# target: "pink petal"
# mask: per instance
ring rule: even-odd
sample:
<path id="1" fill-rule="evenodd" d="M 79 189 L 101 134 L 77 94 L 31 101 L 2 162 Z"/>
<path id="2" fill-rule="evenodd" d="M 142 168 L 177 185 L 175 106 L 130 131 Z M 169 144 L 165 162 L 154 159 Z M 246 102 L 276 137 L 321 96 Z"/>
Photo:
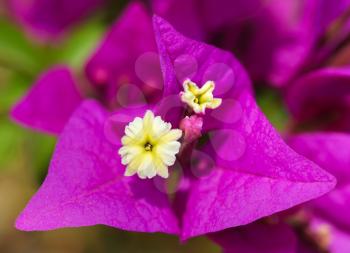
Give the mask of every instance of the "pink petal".
<path id="1" fill-rule="evenodd" d="M 277 33 L 281 37 L 276 39 L 281 45 L 275 49 L 273 56 L 273 71 L 271 72 L 270 79 L 274 85 L 279 86 L 286 85 L 301 73 L 305 72 L 305 68 L 311 68 L 317 66 L 321 61 L 325 61 L 329 55 L 343 40 L 342 35 L 334 40 L 332 39 L 320 45 L 319 42 L 324 38 L 334 22 L 341 19 L 341 15 L 346 14 L 346 10 L 350 5 L 350 0 L 341 0 L 337 1 L 327 0 L 311 0 L 307 1 L 299 0 L 292 0 L 282 1 L 276 0 L 270 5 L 273 16 L 277 17 L 275 22 L 279 23 Z M 265 26 L 264 29 L 269 29 L 269 26 Z"/>
<path id="2" fill-rule="evenodd" d="M 118 153 L 118 145 L 111 143 L 104 134 L 104 125 L 108 117 L 106 111 L 94 101 L 88 101 L 83 103 L 71 118 L 60 137 L 49 169 L 48 175 L 40 189 L 34 196 L 17 220 L 16 225 L 18 229 L 29 231 L 36 230 L 48 230 L 66 227 L 75 227 L 102 224 L 130 231 L 151 232 L 178 233 L 177 221 L 171 210 L 167 195 L 158 190 L 151 180 L 141 180 L 136 177 L 123 177 L 125 167 L 121 165 Z M 126 116 L 129 111 L 125 111 Z"/>
<path id="3" fill-rule="evenodd" d="M 239 100 L 242 106 L 243 110 L 241 119 L 233 125 L 222 125 L 226 127 L 210 132 L 208 143 L 200 150 L 210 156 L 215 164 L 210 173 L 204 176 L 197 177 L 193 182 L 183 220 L 183 238 L 189 237 L 247 224 L 258 219 L 292 207 L 299 204 L 320 196 L 329 191 L 335 186 L 335 179 L 312 162 L 299 155 L 286 145 L 261 112 L 256 105 L 250 94 L 242 94 Z M 195 166 L 191 170 L 195 170 Z"/>
<path id="4" fill-rule="evenodd" d="M 209 80 L 215 81 L 216 87 L 214 91 L 214 95 L 222 97 L 230 95 L 233 92 L 237 93 L 246 89 L 251 90 L 251 84 L 247 75 L 240 64 L 230 53 L 206 44 L 186 38 L 178 32 L 168 23 L 159 17 L 155 16 L 153 21 L 156 39 L 161 60 L 161 65 L 164 78 L 164 96 L 177 95 L 183 89 L 182 84 L 185 79 L 189 78 L 200 86 Z M 187 66 L 187 68 L 176 67 L 178 66 Z M 194 68 L 197 71 L 187 71 Z M 193 65 L 197 66 L 195 68 L 191 67 Z"/>
<path id="5" fill-rule="evenodd" d="M 76 0 L 72 1 L 68 0 L 9 0 L 10 9 L 13 16 L 27 28 L 39 36 L 45 38 L 54 38 L 63 33 L 73 25 L 79 22 L 98 8 L 105 4 L 105 0 Z"/>
<path id="6" fill-rule="evenodd" d="M 350 230 L 349 208 L 350 198 L 350 135 L 338 133 L 323 133 L 312 133 L 296 135 L 289 138 L 288 142 L 293 149 L 310 159 L 335 176 L 338 181 L 337 187 L 324 196 L 309 203 L 309 206 L 313 207 L 318 214 L 323 216 L 333 223 Z"/>
<path id="7" fill-rule="evenodd" d="M 209 80 L 218 81 L 213 95 L 223 99 L 224 106 L 218 115 L 213 114 L 215 109 L 206 115 L 203 123 L 208 135 L 208 140 L 200 152 L 209 158 L 208 164 L 212 165 L 211 173 L 207 173 L 203 176 L 197 172 L 196 162 L 191 163 L 191 168 L 186 168 L 194 173 L 194 177 L 190 190 L 187 205 L 184 211 L 182 223 L 182 235 L 183 239 L 249 223 L 258 219 L 286 209 L 322 195 L 334 187 L 335 179 L 312 162 L 299 155 L 289 148 L 260 111 L 251 95 L 251 84 L 243 68 L 231 54 L 199 42 L 188 39 L 177 32 L 165 21 L 158 17 L 154 17 L 154 26 L 161 59 L 161 64 L 165 82 L 164 92 L 165 98 L 178 96 L 183 79 L 187 78 L 187 72 L 179 79 L 180 74 L 174 63 L 178 57 L 188 56 L 188 59 L 195 59 L 199 70 L 190 78 L 200 85 Z M 220 73 L 217 80 L 208 77 Z M 159 107 L 168 106 L 168 103 L 161 103 Z M 213 71 L 218 64 L 222 66 Z M 197 156 L 190 159 L 196 160 Z"/>
<path id="8" fill-rule="evenodd" d="M 88 77 L 97 88 L 103 91 L 108 103 L 115 103 L 116 98 L 120 92 L 120 87 L 124 85 L 131 86 L 136 89 L 151 102 L 157 99 L 161 94 L 163 86 L 163 81 L 159 63 L 159 58 L 156 52 L 156 46 L 153 33 L 151 18 L 142 3 L 134 2 L 129 4 L 122 14 L 111 28 L 106 37 L 86 65 L 86 72 Z"/>
<path id="9" fill-rule="evenodd" d="M 350 204 L 350 183 L 346 184 L 347 185 L 338 186 L 333 190 L 324 196 L 313 201 L 309 203 L 309 204 L 318 215 L 326 219 L 330 222 L 341 227 L 346 230 L 350 233 L 350 217 L 349 212 Z"/>
<path id="10" fill-rule="evenodd" d="M 288 138 L 288 143 L 295 151 L 313 161 L 336 177 L 338 182 L 338 186 L 350 183 L 350 135 L 343 133 L 321 132 L 315 132 L 311 133 L 308 133 L 293 135 Z"/>
<path id="11" fill-rule="evenodd" d="M 11 115 L 16 121 L 26 126 L 42 131 L 54 134 L 59 134 L 62 130 L 74 110 L 82 102 L 82 97 L 73 78 L 72 74 L 68 68 L 59 66 L 51 69 L 41 75 L 28 93 L 12 110 Z"/>
<path id="12" fill-rule="evenodd" d="M 192 186 L 184 217 L 182 238 L 185 239 L 210 232 L 216 232 L 227 228 L 245 225 L 258 219 L 286 209 L 321 195 L 328 191 L 334 186 L 334 182 L 330 181 L 318 182 L 315 180 L 308 182 L 302 180 L 298 181 L 286 178 L 267 176 L 245 172 L 245 171 L 226 170 L 215 167 L 211 174 L 196 181 Z"/>
<path id="13" fill-rule="evenodd" d="M 220 109 L 226 110 L 235 102 L 232 98 L 244 90 L 248 90 L 252 93 L 252 88 L 250 80 L 240 64 L 230 53 L 200 42 L 189 39 L 179 33 L 168 23 L 156 15 L 153 19 L 155 34 L 158 46 L 164 80 L 164 89 L 162 102 L 158 104 L 158 114 L 161 115 L 175 126 L 180 122 L 183 113 L 184 105 L 179 99 L 179 94 L 183 89 L 182 85 L 184 80 L 189 78 L 201 87 L 206 81 L 211 80 L 215 81 L 216 85 L 213 96 L 225 99 L 224 104 Z M 222 118 L 218 110 L 213 117 Z"/>
<path id="14" fill-rule="evenodd" d="M 178 31 L 191 38 L 213 43 L 221 48 L 232 50 L 247 68 L 249 73 L 254 80 L 261 81 L 270 80 L 272 85 L 279 86 L 285 85 L 297 75 L 305 65 L 314 65 L 319 63 L 318 59 L 325 58 L 346 38 L 348 30 L 342 30 L 341 34 L 336 39 L 332 38 L 326 45 L 322 45 L 321 51 L 317 46 L 320 40 L 330 30 L 330 26 L 345 13 L 350 4 L 349 0 L 334 1 L 330 0 L 267 0 L 247 0 L 243 1 L 221 0 L 194 0 L 190 1 L 180 0 L 152 0 L 152 5 L 155 13 L 169 21 Z"/>
<path id="15" fill-rule="evenodd" d="M 174 27 L 180 31 L 185 35 L 195 39 L 202 40 L 206 37 L 206 32 L 203 26 L 202 18 L 200 14 L 199 1 L 195 0 L 190 1 L 184 0 L 153 0 L 151 1 L 154 12 L 155 13 L 160 16 L 167 19 Z M 182 17 L 186 16 L 186 18 Z"/>
<path id="16" fill-rule="evenodd" d="M 349 102 L 347 98 L 350 93 L 350 68 L 346 67 L 342 68 L 327 68 L 318 70 L 305 75 L 293 82 L 291 86 L 287 91 L 286 98 L 289 109 L 296 118 L 303 121 L 318 117 L 325 116 L 322 114 L 331 110 L 335 110 L 339 112 L 341 118 L 343 113 L 349 112 Z"/>

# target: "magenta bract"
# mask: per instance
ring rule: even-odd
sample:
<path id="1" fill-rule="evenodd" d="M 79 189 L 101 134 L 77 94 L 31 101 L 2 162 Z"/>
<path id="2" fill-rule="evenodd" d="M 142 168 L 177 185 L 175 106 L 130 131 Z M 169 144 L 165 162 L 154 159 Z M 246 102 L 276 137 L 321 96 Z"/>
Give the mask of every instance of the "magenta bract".
<path id="1" fill-rule="evenodd" d="M 160 232 L 176 234 L 184 239 L 250 223 L 258 219 L 286 209 L 324 194 L 334 187 L 335 179 L 316 165 L 288 147 L 257 106 L 251 91 L 251 84 L 245 71 L 236 59 L 229 53 L 208 45 L 186 38 L 178 32 L 166 21 L 156 16 L 152 19 L 164 82 L 163 90 L 160 94 L 161 100 L 157 103 L 143 104 L 135 107 L 121 106 L 117 108 L 105 107 L 99 103 L 91 100 L 83 102 L 70 118 L 59 138 L 46 180 L 15 223 L 18 229 L 29 230 L 46 230 L 58 228 L 103 224 L 126 230 L 145 232 Z M 141 180 L 135 177 L 124 177 L 123 173 L 125 169 L 117 152 L 120 146 L 120 130 L 136 116 L 143 116 L 147 109 L 160 116 L 174 127 L 178 127 L 186 109 L 179 97 L 182 82 L 187 78 L 201 85 L 209 80 L 216 82 L 214 97 L 222 98 L 222 105 L 204 115 L 202 133 L 204 137 L 202 145 L 196 145 L 187 152 L 178 155 L 178 164 L 172 168 L 170 173 L 182 172 L 173 204 L 159 185 L 157 179 Z M 115 129 L 115 138 L 110 135 L 111 129 Z M 208 165 L 203 171 L 202 164 Z"/>

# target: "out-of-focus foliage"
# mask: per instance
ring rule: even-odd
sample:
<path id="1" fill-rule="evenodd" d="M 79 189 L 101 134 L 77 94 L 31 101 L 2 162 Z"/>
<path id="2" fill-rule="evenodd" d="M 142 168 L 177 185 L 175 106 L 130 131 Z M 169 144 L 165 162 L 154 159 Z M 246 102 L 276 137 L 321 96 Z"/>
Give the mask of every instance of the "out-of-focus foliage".
<path id="1" fill-rule="evenodd" d="M 47 58 L 43 55 L 39 47 L 31 43 L 26 37 L 19 29 L 19 28 L 8 20 L 4 18 L 0 18 L 0 32 L 1 36 L 0 45 L 0 62 L 1 66 L 17 71 L 23 74 L 30 75 L 35 75 L 40 69 L 40 67 Z"/>
<path id="2" fill-rule="evenodd" d="M 281 94 L 276 90 L 272 88 L 268 88 L 264 87 L 264 89 L 258 89 L 257 94 L 257 101 L 260 107 L 266 116 L 275 127 L 281 132 L 289 131 L 288 130 L 288 115 L 282 100 Z"/>

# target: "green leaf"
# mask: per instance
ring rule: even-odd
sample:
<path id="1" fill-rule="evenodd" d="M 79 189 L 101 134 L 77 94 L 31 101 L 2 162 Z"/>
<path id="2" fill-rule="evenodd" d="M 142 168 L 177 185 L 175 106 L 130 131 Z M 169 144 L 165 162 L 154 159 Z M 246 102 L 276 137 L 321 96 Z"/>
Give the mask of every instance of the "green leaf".
<path id="1" fill-rule="evenodd" d="M 32 42 L 29 38 L 25 36 L 22 30 L 12 22 L 4 18 L 0 18 L 0 65 L 16 70 L 27 75 L 35 75 L 39 71 L 43 61 L 43 56 L 40 51 L 40 47 Z"/>
<path id="2" fill-rule="evenodd" d="M 10 163 L 17 161 L 18 155 L 21 151 L 20 150 L 23 142 L 24 134 L 19 127 L 15 126 L 10 122 L 8 118 L 2 117 L 0 120 L 0 138 L 1 142 L 0 149 L 0 170 L 2 170 L 10 167 Z"/>
<path id="3" fill-rule="evenodd" d="M 288 119 L 289 117 L 283 102 L 281 94 L 276 90 L 269 88 L 264 87 L 263 89 L 257 91 L 257 101 L 260 107 L 266 116 L 269 120 L 280 132 L 284 132 L 287 128 L 288 123 Z"/>
<path id="4" fill-rule="evenodd" d="M 70 32 L 70 36 L 64 41 L 60 47 L 55 49 L 56 57 L 57 55 L 56 61 L 61 63 L 65 63 L 71 66 L 72 68 L 80 70 L 82 69 L 88 57 L 92 54 L 94 49 L 98 43 L 101 38 L 104 31 L 104 25 L 96 18 L 91 20 L 80 25 Z"/>
<path id="5" fill-rule="evenodd" d="M 46 176 L 47 172 L 56 141 L 56 137 L 41 133 L 28 130 L 32 132 L 27 134 L 25 139 L 24 144 L 26 148 L 26 155 L 30 162 L 38 185 L 40 185 Z"/>
<path id="6" fill-rule="evenodd" d="M 0 68 L 0 94 L 3 94 L 0 97 L 0 114 L 7 114 L 13 106 L 24 94 L 27 90 L 31 84 L 33 80 L 28 77 L 15 72 Z"/>

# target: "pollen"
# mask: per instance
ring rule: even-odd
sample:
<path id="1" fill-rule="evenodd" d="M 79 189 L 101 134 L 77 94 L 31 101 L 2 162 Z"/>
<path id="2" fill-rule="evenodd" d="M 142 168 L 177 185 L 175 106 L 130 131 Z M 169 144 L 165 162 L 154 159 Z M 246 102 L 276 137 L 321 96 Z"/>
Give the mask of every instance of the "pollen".
<path id="1" fill-rule="evenodd" d="M 194 112 L 198 114 L 205 114 L 206 108 L 215 109 L 221 105 L 222 99 L 218 98 L 214 98 L 213 94 L 214 88 L 215 90 L 215 85 L 214 81 L 207 81 L 200 89 L 197 84 L 188 79 L 183 82 L 184 91 L 180 92 L 181 100 L 194 110 Z"/>
<path id="2" fill-rule="evenodd" d="M 169 174 L 168 167 L 173 165 L 176 160 L 176 155 L 179 151 L 181 145 L 179 141 L 182 135 L 182 131 L 179 129 L 172 129 L 171 123 L 164 122 L 160 116 L 155 116 L 152 111 L 148 110 L 145 114 L 143 118 L 137 117 L 125 127 L 125 135 L 121 138 L 122 146 L 119 150 L 119 154 L 121 157 L 122 164 L 126 166 L 125 176 L 132 176 L 136 174 L 142 179 L 155 177 L 157 175 L 164 178 L 168 178 Z"/>

